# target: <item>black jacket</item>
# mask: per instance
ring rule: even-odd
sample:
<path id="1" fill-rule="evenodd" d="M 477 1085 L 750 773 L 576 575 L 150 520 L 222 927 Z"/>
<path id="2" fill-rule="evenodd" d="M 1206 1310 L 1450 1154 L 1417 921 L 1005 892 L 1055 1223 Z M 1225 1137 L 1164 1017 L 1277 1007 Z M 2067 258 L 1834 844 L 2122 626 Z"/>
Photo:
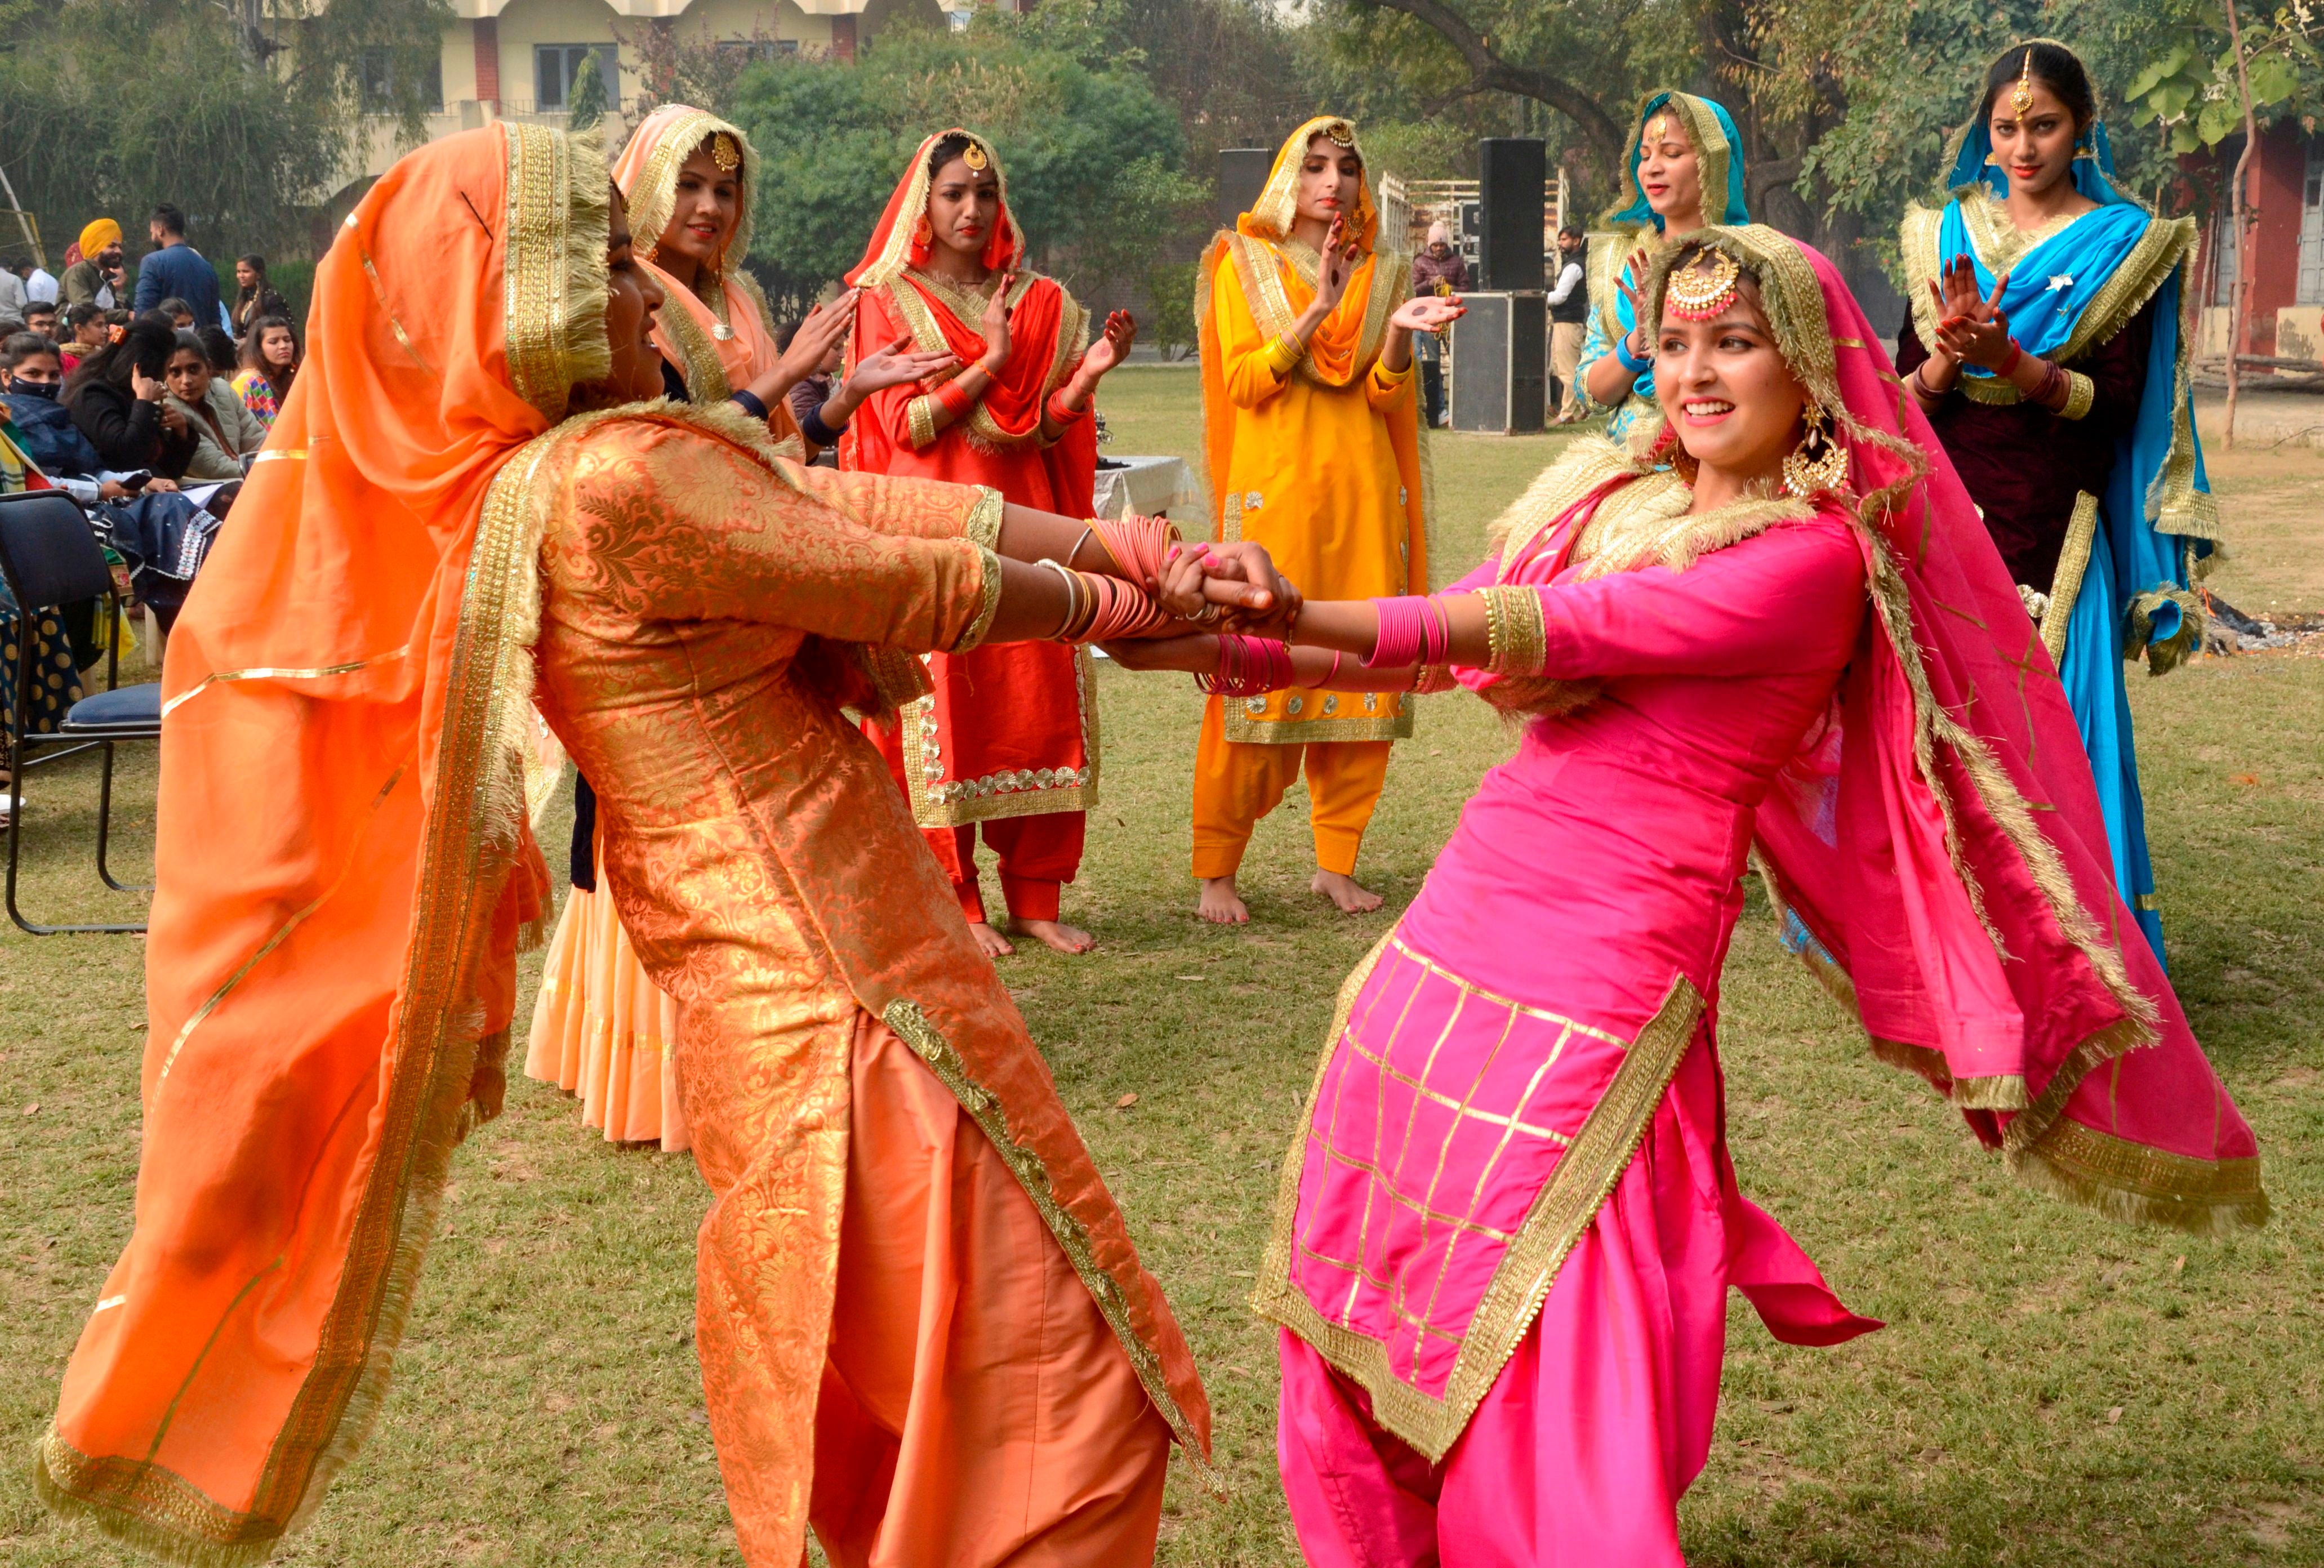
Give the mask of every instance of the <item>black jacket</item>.
<path id="1" fill-rule="evenodd" d="M 198 438 L 189 428 L 177 439 L 170 438 L 161 425 L 160 404 L 136 399 L 129 390 L 92 377 L 69 389 L 68 402 L 74 422 L 95 447 L 106 469 L 118 471 L 146 469 L 173 478 L 181 475 L 195 453 Z"/>

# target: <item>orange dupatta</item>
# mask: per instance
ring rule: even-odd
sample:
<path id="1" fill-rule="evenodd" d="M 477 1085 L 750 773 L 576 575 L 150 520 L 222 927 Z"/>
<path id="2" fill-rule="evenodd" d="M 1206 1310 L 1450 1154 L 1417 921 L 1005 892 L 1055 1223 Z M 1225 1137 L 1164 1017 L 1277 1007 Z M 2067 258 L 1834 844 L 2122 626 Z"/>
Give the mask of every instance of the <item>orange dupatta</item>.
<path id="1" fill-rule="evenodd" d="M 596 148 L 540 127 L 501 124 L 432 143 L 402 159 L 361 200 L 317 272 L 307 362 L 176 629 L 167 663 L 136 1228 L 99 1294 L 67 1370 L 36 1480 L 47 1502 L 160 1556 L 207 1565 L 257 1562 L 272 1553 L 356 1447 L 383 1396 L 453 1148 L 472 1122 L 497 1113 L 520 931 L 541 914 L 548 877 L 526 823 L 522 753 L 529 742 L 538 570 L 515 504 L 524 446 L 563 417 L 571 387 L 610 373 L 603 321 L 609 194 Z"/>
<path id="2" fill-rule="evenodd" d="M 716 309 L 664 270 L 654 258 L 655 246 L 673 217 L 679 168 L 707 138 L 722 133 L 733 139 L 740 157 L 738 212 L 726 253 L 740 258 L 748 253 L 752 229 L 751 207 L 760 157 L 739 126 L 685 105 L 666 105 L 640 122 L 613 167 L 613 180 L 623 195 L 637 258 L 661 285 L 669 303 L 658 314 L 651 337 L 668 361 L 683 374 L 692 402 L 717 403 L 777 364 L 781 354 L 767 320 L 768 308 L 757 283 L 741 265 L 727 268 L 723 254 L 714 271 L 718 283 Z M 785 399 L 769 408 L 769 422 L 778 441 L 800 433 Z"/>
<path id="3" fill-rule="evenodd" d="M 1284 142 L 1254 207 L 1240 215 L 1233 231 L 1217 233 L 1199 259 L 1196 308 L 1203 401 L 1204 464 L 1214 491 L 1231 472 L 1237 412 L 1227 394 L 1210 293 L 1220 264 L 1231 263 L 1258 327 L 1271 337 L 1286 334 L 1315 295 L 1318 256 L 1294 237 L 1298 179 L 1309 141 L 1322 134 L 1363 155 L 1351 122 L 1323 115 L 1307 120 Z M 1409 294 L 1409 257 L 1380 247 L 1379 216 L 1367 173 L 1345 232 L 1364 254 L 1338 305 L 1312 335 L 1293 374 L 1330 388 L 1351 388 L 1377 364 L 1390 316 Z M 1384 416 L 1404 485 L 1410 541 L 1409 580 L 1418 593 L 1429 585 L 1425 554 L 1425 484 L 1416 401 Z"/>

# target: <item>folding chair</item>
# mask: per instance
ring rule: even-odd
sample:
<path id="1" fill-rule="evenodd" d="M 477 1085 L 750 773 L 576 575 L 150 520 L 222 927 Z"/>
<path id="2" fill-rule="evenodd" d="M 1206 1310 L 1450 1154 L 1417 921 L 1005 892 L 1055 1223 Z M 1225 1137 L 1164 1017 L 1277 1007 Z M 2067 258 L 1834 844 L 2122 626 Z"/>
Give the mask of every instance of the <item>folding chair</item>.
<path id="1" fill-rule="evenodd" d="M 22 789 L 25 771 L 94 748 L 102 753 L 97 853 L 98 874 L 108 888 L 126 893 L 152 890 L 119 882 L 107 865 L 115 745 L 127 741 L 158 741 L 161 734 L 161 688 L 158 683 L 118 688 L 118 634 L 108 638 L 106 690 L 75 703 L 53 733 L 31 733 L 31 709 L 37 623 L 42 613 L 89 599 L 100 600 L 116 633 L 121 609 L 106 558 L 89 521 L 78 504 L 61 490 L 41 490 L 0 496 L 0 570 L 24 621 L 17 643 L 16 700 L 7 718 L 8 818 L 5 905 L 12 921 L 30 934 L 143 932 L 144 923 L 43 925 L 29 920 L 17 905 L 23 812 Z"/>

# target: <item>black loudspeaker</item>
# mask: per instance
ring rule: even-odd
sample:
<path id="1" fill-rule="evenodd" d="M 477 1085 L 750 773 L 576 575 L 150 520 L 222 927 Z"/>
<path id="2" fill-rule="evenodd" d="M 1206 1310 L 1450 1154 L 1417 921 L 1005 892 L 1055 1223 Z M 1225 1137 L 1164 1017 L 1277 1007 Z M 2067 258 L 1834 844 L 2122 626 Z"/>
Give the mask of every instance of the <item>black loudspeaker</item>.
<path id="1" fill-rule="evenodd" d="M 1467 311 L 1452 328 L 1450 423 L 1457 430 L 1504 434 L 1540 431 L 1545 428 L 1547 308 L 1545 292 L 1468 292 L 1460 298 Z"/>
<path id="2" fill-rule="evenodd" d="M 1232 229 L 1240 215 L 1253 207 L 1263 190 L 1275 157 L 1274 150 L 1264 148 L 1230 148 L 1219 152 L 1218 217 L 1221 227 Z"/>
<path id="3" fill-rule="evenodd" d="M 1526 138 L 1487 138 L 1479 142 L 1481 212 L 1479 287 L 1487 291 L 1526 291 L 1545 289 L 1544 225 L 1546 166 L 1544 141 Z"/>

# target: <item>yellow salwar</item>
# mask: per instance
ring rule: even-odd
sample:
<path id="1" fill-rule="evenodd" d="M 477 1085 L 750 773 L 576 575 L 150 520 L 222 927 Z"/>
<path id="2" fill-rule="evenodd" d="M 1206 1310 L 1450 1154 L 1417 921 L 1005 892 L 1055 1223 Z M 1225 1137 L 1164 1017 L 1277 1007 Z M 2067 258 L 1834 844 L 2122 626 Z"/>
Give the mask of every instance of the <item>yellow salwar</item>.
<path id="1" fill-rule="evenodd" d="M 1259 200 L 1204 253 L 1199 295 L 1205 454 L 1222 540 L 1258 541 L 1308 597 L 1339 599 L 1398 595 L 1427 587 L 1424 486 L 1414 366 L 1390 373 L 1379 360 L 1389 316 L 1409 293 L 1409 258 L 1375 247 L 1377 210 L 1366 188 L 1346 231 L 1365 253 L 1339 304 L 1292 360 L 1286 333 L 1314 296 L 1319 257 L 1291 235 L 1297 173 L 1309 139 L 1321 133 L 1352 146 L 1352 128 L 1325 116 L 1306 123 L 1283 145 Z M 1385 777 L 1389 742 L 1413 733 L 1409 695 L 1298 688 L 1259 697 L 1209 700 L 1198 751 L 1194 797 L 1194 875 L 1206 879 L 1233 872 L 1253 828 L 1304 768 L 1308 779 L 1318 865 L 1350 874 Z"/>
<path id="2" fill-rule="evenodd" d="M 641 962 L 679 1008 L 679 1083 L 698 1167 L 715 1197 L 698 1236 L 696 1335 L 711 1426 L 742 1554 L 750 1568 L 797 1568 L 809 1517 L 854 1499 L 833 1526 L 836 1560 L 879 1564 L 912 1558 L 911 1541 L 976 1542 L 957 1562 L 1041 1562 L 1038 1542 L 1073 1539 L 1092 1498 L 1115 1499 L 1104 1561 L 1150 1560 L 1165 1428 L 1199 1455 L 1207 1446 L 1208 1414 L 1185 1343 L 1076 1134 L 1019 1016 L 971 936 L 880 756 L 847 716 L 918 695 L 918 652 L 975 647 L 998 604 L 1000 495 L 980 488 L 801 467 L 771 457 L 761 426 L 724 409 L 641 405 L 563 426 L 526 460 L 525 503 L 542 529 L 539 706 L 599 797 L 604 879 Z M 906 1112 L 857 1094 L 923 1094 L 918 1075 L 862 1075 L 865 1054 L 899 1038 L 955 1102 L 947 1160 L 978 1167 L 976 1212 L 992 1213 L 1000 1170 L 1018 1185 L 1005 1223 L 982 1222 L 936 1266 L 921 1311 L 846 1309 L 845 1284 L 892 1258 L 898 1213 L 942 1213 L 927 1163 L 855 1161 L 851 1136 Z M 960 1489 L 907 1481 L 1027 1471 L 991 1468 L 1001 1449 L 1038 1458 L 1040 1479 L 1000 1533 L 963 1522 Z M 973 1337 L 966 1352 L 1005 1359 L 979 1379 L 947 1376 L 935 1340 L 995 1314 L 1042 1333 Z M 1040 1278 L 1082 1296 L 1021 1311 L 1028 1262 Z M 860 1420 L 833 1407 L 828 1368 L 859 1378 Z M 1091 1413 L 1056 1410 L 1051 1397 L 1076 1385 L 1092 1391 Z M 991 1391 L 1030 1388 L 1041 1397 L 986 1400 Z"/>

